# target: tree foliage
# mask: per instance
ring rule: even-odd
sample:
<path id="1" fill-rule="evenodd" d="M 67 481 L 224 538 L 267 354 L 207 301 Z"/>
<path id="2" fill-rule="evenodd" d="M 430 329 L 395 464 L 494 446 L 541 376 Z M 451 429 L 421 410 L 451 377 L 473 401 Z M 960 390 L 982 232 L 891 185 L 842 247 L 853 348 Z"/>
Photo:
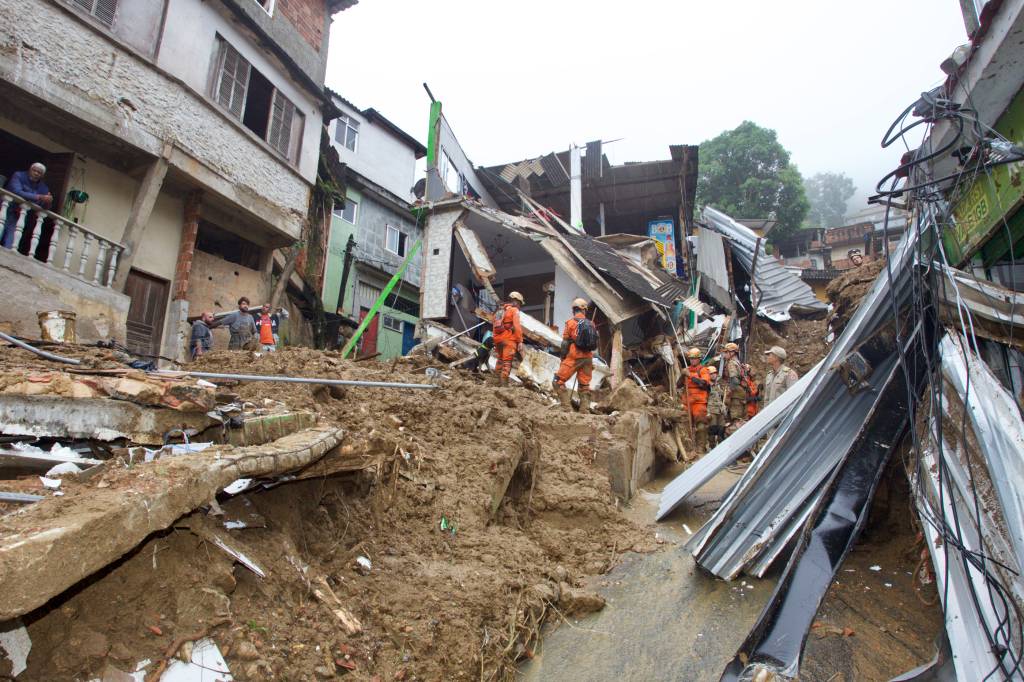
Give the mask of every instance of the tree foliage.
<path id="1" fill-rule="evenodd" d="M 710 205 L 736 218 L 773 218 L 779 222 L 770 236 L 776 238 L 786 236 L 801 226 L 809 207 L 802 179 L 795 165 L 790 163 L 790 153 L 779 143 L 775 131 L 761 127 L 750 121 L 744 121 L 741 125 L 701 144 L 697 193 L 699 205 Z"/>
<path id="2" fill-rule="evenodd" d="M 816 174 L 805 181 L 804 189 L 810 206 L 807 216 L 807 224 L 812 227 L 830 228 L 844 225 L 847 202 L 855 193 L 856 189 L 852 179 L 842 173 L 825 172 Z"/>

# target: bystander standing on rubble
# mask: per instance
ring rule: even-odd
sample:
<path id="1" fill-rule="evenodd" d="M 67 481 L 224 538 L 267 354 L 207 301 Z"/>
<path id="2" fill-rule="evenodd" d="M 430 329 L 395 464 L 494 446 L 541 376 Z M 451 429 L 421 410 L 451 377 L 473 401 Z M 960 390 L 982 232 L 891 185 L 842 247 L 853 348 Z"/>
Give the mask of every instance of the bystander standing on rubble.
<path id="1" fill-rule="evenodd" d="M 708 450 L 714 447 L 725 438 L 725 428 L 727 417 L 727 410 L 723 385 L 718 379 L 718 369 L 712 366 L 707 368 L 709 374 L 710 388 L 707 407 L 708 419 Z"/>
<path id="2" fill-rule="evenodd" d="M 271 314 L 271 305 L 268 302 L 261 307 L 260 312 L 253 317 L 258 331 L 261 349 L 265 352 L 275 352 L 279 343 L 279 324 L 282 317 L 287 317 L 283 310 L 279 309 L 279 312 Z"/>
<path id="3" fill-rule="evenodd" d="M 497 357 L 497 370 L 499 385 L 507 385 L 510 377 L 513 359 L 516 353 L 521 353 L 523 346 L 523 335 L 519 309 L 525 302 L 524 298 L 521 293 L 514 291 L 509 294 L 509 300 L 502 305 L 495 314 L 493 322 L 493 332 L 494 346 Z"/>
<path id="4" fill-rule="evenodd" d="M 731 342 L 724 344 L 723 353 L 725 360 L 722 378 L 725 384 L 726 401 L 728 421 L 733 425 L 737 422 L 743 421 L 746 417 L 746 390 L 742 365 L 738 358 L 739 347 L 736 343 Z"/>
<path id="5" fill-rule="evenodd" d="M 798 376 L 796 372 L 784 363 L 787 357 L 787 352 L 779 346 L 774 346 L 765 352 L 766 359 L 771 369 L 766 374 L 764 385 L 764 405 L 769 404 L 797 382 Z"/>
<path id="6" fill-rule="evenodd" d="M 47 168 L 41 163 L 32 163 L 28 171 L 18 171 L 13 173 L 5 189 L 19 196 L 44 208 L 51 208 L 53 197 L 43 179 Z M 18 216 L 18 206 L 12 202 L 5 217 L 3 233 L 0 242 L 4 248 L 17 248 L 18 244 L 13 244 Z"/>
<path id="7" fill-rule="evenodd" d="M 212 326 L 223 326 L 227 324 L 230 334 L 228 350 L 236 350 L 251 349 L 256 338 L 257 327 L 253 316 L 249 309 L 250 302 L 248 298 L 243 296 L 238 301 L 238 309 L 214 321 Z"/>
<path id="8" fill-rule="evenodd" d="M 572 302 L 573 317 L 566 321 L 562 337 L 561 354 L 562 361 L 553 381 L 553 387 L 556 395 L 561 403 L 566 406 L 571 406 L 571 399 L 565 384 L 575 373 L 580 396 L 580 411 L 585 413 L 590 412 L 590 384 L 593 368 L 593 352 L 598 346 L 598 335 L 593 322 L 586 317 L 588 305 L 584 299 L 578 298 Z"/>
<path id="9" fill-rule="evenodd" d="M 708 402 L 711 385 L 709 368 L 705 367 L 700 363 L 702 354 L 699 348 L 693 347 L 686 352 L 688 367 L 683 369 L 682 373 L 684 385 L 682 401 L 689 415 L 693 429 L 694 441 L 697 451 L 702 453 L 707 450 L 708 440 Z"/>
<path id="10" fill-rule="evenodd" d="M 212 333 L 210 328 L 213 324 L 213 313 L 208 311 L 203 311 L 198 319 L 193 322 L 191 331 L 190 342 L 191 359 L 195 360 L 211 350 L 213 341 Z"/>

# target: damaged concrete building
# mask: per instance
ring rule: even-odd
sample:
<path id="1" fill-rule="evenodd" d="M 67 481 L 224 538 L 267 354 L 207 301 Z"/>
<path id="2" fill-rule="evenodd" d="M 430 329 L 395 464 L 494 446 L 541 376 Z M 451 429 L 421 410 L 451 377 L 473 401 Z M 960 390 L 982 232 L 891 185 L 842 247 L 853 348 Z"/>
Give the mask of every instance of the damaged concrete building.
<path id="1" fill-rule="evenodd" d="M 8 178 L 38 161 L 48 166 L 45 179 L 54 199 L 48 210 L 3 189 L 0 211 L 16 230 L 13 247 L 0 250 L 4 288 L 21 294 L 3 317 L 15 334 L 34 335 L 39 311 L 74 311 L 80 341 L 114 341 L 143 356 L 184 359 L 189 318 L 204 310 L 230 310 L 242 294 L 257 302 L 269 297 L 274 250 L 301 239 L 316 177 L 322 126 L 336 111 L 323 86 L 332 15 L 355 3 L 350 0 L 218 1 L 118 0 L 30 0 L 0 3 L 3 20 L 0 83 L 6 105 L 0 120 L 0 173 Z"/>
<path id="2" fill-rule="evenodd" d="M 386 300 L 360 339 L 359 356 L 391 359 L 406 354 L 415 344 L 415 330 L 419 317 L 419 293 L 421 252 L 412 253 L 414 245 L 421 242 L 423 230 L 410 205 L 418 161 L 427 154 L 424 146 L 373 108 L 359 109 L 336 93 L 330 94 L 341 115 L 330 125 L 331 143 L 345 167 L 345 203 L 336 203 L 332 211 L 327 258 L 324 267 L 322 299 L 324 308 L 360 321 L 364 319 L 407 256 L 412 254 L 412 259 L 402 273 L 401 283 Z"/>

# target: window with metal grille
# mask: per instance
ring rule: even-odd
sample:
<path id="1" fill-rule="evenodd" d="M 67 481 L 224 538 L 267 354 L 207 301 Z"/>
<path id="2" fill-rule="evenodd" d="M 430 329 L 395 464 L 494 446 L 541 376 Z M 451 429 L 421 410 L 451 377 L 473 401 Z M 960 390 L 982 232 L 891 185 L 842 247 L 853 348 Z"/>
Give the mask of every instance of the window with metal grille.
<path id="1" fill-rule="evenodd" d="M 210 93 L 222 107 L 289 160 L 294 162 L 298 157 L 299 143 L 304 125 L 304 116 L 287 97 L 280 92 L 264 75 L 257 70 L 232 46 L 219 35 L 215 76 Z"/>
<path id="2" fill-rule="evenodd" d="M 358 281 L 356 291 L 359 305 L 366 307 L 370 307 L 380 297 L 382 290 L 367 283 L 362 281 Z"/>
<path id="3" fill-rule="evenodd" d="M 359 133 L 359 122 L 348 115 L 341 114 L 336 121 L 335 134 L 335 140 L 351 151 L 356 153 Z"/>
<path id="4" fill-rule="evenodd" d="M 113 25 L 116 13 L 118 0 L 71 0 L 72 4 L 82 9 L 95 18 L 101 23 L 109 27 Z"/>
<path id="5" fill-rule="evenodd" d="M 389 297 L 388 304 L 391 308 L 399 312 L 418 318 L 420 314 L 419 304 L 401 297 L 394 296 Z"/>
<path id="6" fill-rule="evenodd" d="M 395 317 L 388 315 L 382 315 L 382 324 L 384 328 L 393 331 L 400 333 L 403 331 L 403 321 Z"/>

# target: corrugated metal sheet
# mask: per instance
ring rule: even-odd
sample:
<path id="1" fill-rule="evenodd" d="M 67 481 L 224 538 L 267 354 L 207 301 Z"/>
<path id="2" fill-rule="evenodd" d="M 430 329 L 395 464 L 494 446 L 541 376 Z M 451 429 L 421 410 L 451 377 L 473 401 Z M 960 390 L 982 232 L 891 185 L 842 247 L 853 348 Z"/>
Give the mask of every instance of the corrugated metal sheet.
<path id="1" fill-rule="evenodd" d="M 697 254 L 697 269 L 701 276 L 701 286 L 723 309 L 730 310 L 733 306 L 722 234 L 698 227 L 697 234 L 698 241 Z"/>
<path id="2" fill-rule="evenodd" d="M 598 140 L 586 143 L 586 153 L 583 159 L 582 168 L 583 179 L 599 178 L 603 175 L 602 155 L 602 142 Z"/>
<path id="3" fill-rule="evenodd" d="M 907 232 L 893 256 L 893 288 L 888 277 L 878 278 L 794 407 L 713 516 L 686 545 L 702 566 L 722 578 L 730 579 L 765 556 L 776 557 L 800 529 L 823 494 L 825 482 L 849 451 L 875 403 L 876 393 L 890 377 L 897 359 L 895 353 L 878 363 L 868 380 L 871 389 L 851 394 L 838 370 L 849 354 L 857 349 L 890 319 L 894 295 L 897 307 L 909 302 L 917 232 Z"/>
<path id="4" fill-rule="evenodd" d="M 626 289 L 647 301 L 665 307 L 673 306 L 674 300 L 663 298 L 645 277 L 635 271 L 633 267 L 643 267 L 638 265 L 634 266 L 630 260 L 620 254 L 608 244 L 587 236 L 565 235 L 565 239 L 578 253 L 595 267 L 615 280 Z"/>
<path id="5" fill-rule="evenodd" d="M 933 414 L 925 433 L 920 466 L 916 467 L 916 503 L 921 519 L 931 520 L 922 524 L 935 571 L 936 585 L 946 616 L 946 632 L 951 646 L 958 679 L 1006 679 L 993 652 L 1001 652 L 1007 668 L 1012 668 L 1020 641 L 1007 642 L 1005 624 L 1014 620 L 1003 601 L 991 598 L 990 585 L 976 562 L 965 561 L 961 551 L 988 558 L 985 564 L 1004 585 L 1008 585 L 1019 606 L 1023 589 L 1016 549 L 1010 545 L 1022 526 L 1012 507 L 1003 505 L 1004 492 L 1014 497 L 1024 482 L 1020 480 L 1019 467 L 1024 448 L 1024 425 L 1011 397 L 976 355 L 957 338 L 948 334 L 939 346 L 946 389 L 941 411 L 933 404 Z M 996 487 L 998 504 L 992 504 L 987 496 L 982 504 L 975 506 L 974 493 Z M 962 440 L 959 424 L 965 410 L 974 439 Z M 950 543 L 939 530 L 940 524 L 957 534 L 958 543 Z M 940 418 L 957 426 L 952 429 L 942 429 Z M 986 631 L 997 634 L 996 647 L 989 641 Z M 1021 680 L 1024 676 L 1019 670 L 1008 679 Z M 936 439 L 938 432 L 944 434 L 941 443 Z M 963 392 L 968 381 L 971 390 Z"/>
<path id="6" fill-rule="evenodd" d="M 661 493 L 656 520 L 660 520 L 718 473 L 737 459 L 785 417 L 824 363 L 819 363 L 806 374 L 792 387 L 743 424 L 738 430 L 701 458 L 666 486 Z"/>
<path id="7" fill-rule="evenodd" d="M 755 282 L 761 296 L 757 313 L 778 323 L 790 319 L 790 307 L 797 305 L 816 311 L 827 311 L 827 305 L 817 299 L 810 286 L 788 271 L 766 252 L 762 243 L 755 275 Z M 712 229 L 729 239 L 734 254 L 749 274 L 753 266 L 753 258 L 757 240 L 756 234 L 727 215 L 711 207 L 704 207 L 703 220 Z"/>

